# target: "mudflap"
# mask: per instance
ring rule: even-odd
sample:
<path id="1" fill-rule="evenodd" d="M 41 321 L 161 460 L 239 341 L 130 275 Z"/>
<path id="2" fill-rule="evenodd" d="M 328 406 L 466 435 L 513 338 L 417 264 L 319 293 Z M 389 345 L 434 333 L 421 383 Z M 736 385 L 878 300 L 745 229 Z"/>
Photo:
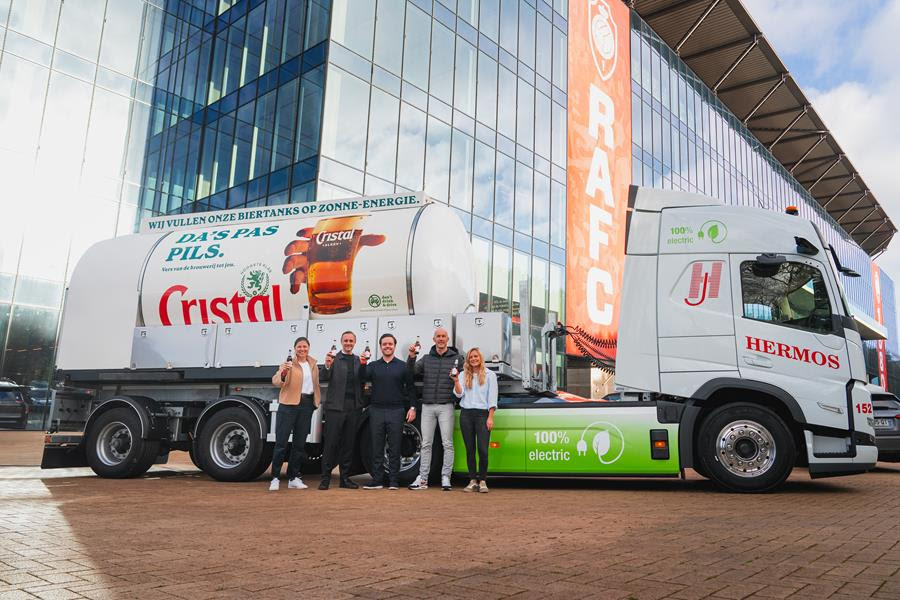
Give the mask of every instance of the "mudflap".
<path id="1" fill-rule="evenodd" d="M 71 436 L 50 435 L 46 436 L 41 465 L 41 469 L 88 467 L 82 436 Z"/>

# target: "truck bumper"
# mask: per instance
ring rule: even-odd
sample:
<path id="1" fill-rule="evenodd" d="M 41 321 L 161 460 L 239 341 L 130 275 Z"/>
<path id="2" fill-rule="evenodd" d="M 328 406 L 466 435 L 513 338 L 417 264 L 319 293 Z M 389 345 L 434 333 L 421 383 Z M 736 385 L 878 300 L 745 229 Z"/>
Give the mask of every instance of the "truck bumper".
<path id="1" fill-rule="evenodd" d="M 42 469 L 85 467 L 88 466 L 85 454 L 82 435 L 60 434 L 46 434 L 45 439 L 44 450 L 41 465 Z"/>
<path id="2" fill-rule="evenodd" d="M 809 466 L 810 475 L 812 479 L 858 474 L 864 473 L 874 468 L 878 457 L 878 449 L 874 446 L 856 445 L 856 457 L 845 459 L 832 458 L 822 461 L 810 461 Z"/>

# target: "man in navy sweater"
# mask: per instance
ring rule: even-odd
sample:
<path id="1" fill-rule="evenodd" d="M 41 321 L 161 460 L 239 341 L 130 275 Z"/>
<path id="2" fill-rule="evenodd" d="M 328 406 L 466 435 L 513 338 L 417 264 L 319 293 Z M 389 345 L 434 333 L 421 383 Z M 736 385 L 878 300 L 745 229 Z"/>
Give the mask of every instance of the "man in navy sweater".
<path id="1" fill-rule="evenodd" d="M 382 489 L 385 481 L 385 469 L 384 460 L 386 439 L 388 454 L 387 477 L 388 487 L 393 490 L 399 488 L 400 449 L 404 417 L 407 422 L 412 422 L 416 419 L 415 400 L 415 390 L 413 380 L 405 361 L 395 356 L 396 338 L 388 333 L 381 336 L 379 340 L 382 358 L 366 365 L 363 378 L 373 384 L 370 405 L 368 410 L 373 448 L 373 465 L 372 480 L 363 489 Z"/>

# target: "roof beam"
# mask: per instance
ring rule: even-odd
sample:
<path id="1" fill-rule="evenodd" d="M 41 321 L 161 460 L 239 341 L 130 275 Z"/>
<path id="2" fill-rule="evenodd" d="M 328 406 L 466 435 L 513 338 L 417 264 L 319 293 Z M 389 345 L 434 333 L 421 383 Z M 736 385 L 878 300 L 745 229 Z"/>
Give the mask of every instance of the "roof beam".
<path id="1" fill-rule="evenodd" d="M 835 200 L 841 193 L 846 188 L 855 181 L 858 175 L 855 172 L 850 179 L 846 182 L 823 204 L 823 208 L 827 208 L 833 200 Z"/>
<path id="2" fill-rule="evenodd" d="M 651 12 L 641 16 L 646 22 L 681 10 L 693 5 L 708 0 L 684 0 L 652 12 Z"/>
<path id="3" fill-rule="evenodd" d="M 722 83 L 723 83 L 758 44 L 759 42 L 759 36 L 754 35 L 752 41 L 736 59 L 726 71 L 713 86 L 713 92 L 717 92 Z"/>
<path id="4" fill-rule="evenodd" d="M 843 179 L 849 176 L 845 174 L 840 175 L 836 175 L 822 178 L 821 181 L 830 181 Z M 808 180 L 804 181 L 798 179 L 799 182 L 804 185 L 811 183 L 816 180 Z"/>
<path id="5" fill-rule="evenodd" d="M 811 193 L 812 189 L 821 182 L 822 179 L 839 163 L 843 160 L 844 156 L 843 154 L 840 154 L 830 166 L 820 175 L 818 179 L 807 188 L 807 191 Z"/>
<path id="6" fill-rule="evenodd" d="M 870 255 L 878 255 L 882 249 L 886 247 L 888 243 L 892 240 L 893 234 L 895 232 L 891 232 L 885 239 L 885 240 L 875 247 Z"/>
<path id="7" fill-rule="evenodd" d="M 725 43 L 718 46 L 711 47 L 681 56 L 682 60 L 686 62 L 728 50 L 744 46 L 754 42 L 758 37 L 762 37 L 761 34 L 756 34 L 750 37 Z"/>
<path id="8" fill-rule="evenodd" d="M 815 149 L 821 142 L 825 140 L 827 136 L 823 134 L 819 137 L 817 141 L 813 143 L 807 151 L 796 162 L 791 168 L 789 172 L 793 174 L 795 169 L 801 165 L 805 160 Z"/>
<path id="9" fill-rule="evenodd" d="M 712 0 L 709 5 L 690 28 L 684 35 L 674 48 L 675 52 L 680 55 L 680 50 L 683 46 L 721 1 L 722 0 Z"/>
<path id="10" fill-rule="evenodd" d="M 743 123 L 746 125 L 748 121 L 769 99 L 786 81 L 786 74 L 783 72 L 773 86 L 759 101 L 743 119 Z"/>
<path id="11" fill-rule="evenodd" d="M 783 140 L 782 143 L 790 143 L 796 141 L 813 138 L 823 134 L 827 134 L 830 133 L 826 130 L 812 130 L 806 133 L 800 133 L 796 135 L 792 135 Z"/>
<path id="12" fill-rule="evenodd" d="M 782 78 L 786 79 L 787 73 L 782 73 L 738 84 L 724 88 L 718 91 L 720 94 L 729 93 L 734 91 L 738 91 L 767 83 L 774 83 L 780 81 L 783 83 Z"/>
<path id="13" fill-rule="evenodd" d="M 876 204 L 872 209 L 861 221 L 857 223 L 855 227 L 847 233 L 852 236 L 853 233 L 861 226 L 868 221 L 869 217 L 877 211 L 879 208 Z"/>
<path id="14" fill-rule="evenodd" d="M 847 215 L 854 210 L 859 203 L 868 196 L 870 190 L 866 189 L 863 193 L 852 205 L 847 208 L 841 216 L 836 220 L 839 225 Z"/>
<path id="15" fill-rule="evenodd" d="M 888 223 L 888 219 L 885 217 L 881 224 L 864 238 L 859 244 L 861 246 L 866 242 L 874 235 L 879 231 L 880 231 L 883 226 Z"/>
<path id="16" fill-rule="evenodd" d="M 823 163 L 834 158 L 837 154 L 831 154 L 826 156 L 817 157 L 809 161 L 808 165 L 816 164 L 816 166 L 811 167 L 805 170 L 797 175 L 798 178 L 818 168 L 818 163 Z M 785 162 L 781 164 L 785 167 L 792 166 L 796 163 L 792 162 Z"/>
<path id="17" fill-rule="evenodd" d="M 773 141 L 769 144 L 768 149 L 771 152 L 773 148 L 808 112 L 810 107 L 807 103 L 802 109 L 796 116 Z"/>
<path id="18" fill-rule="evenodd" d="M 760 114 L 752 117 L 751 121 L 761 120 L 774 117 L 781 116 L 788 114 L 793 114 L 797 110 L 801 108 L 799 104 L 798 106 Z"/>

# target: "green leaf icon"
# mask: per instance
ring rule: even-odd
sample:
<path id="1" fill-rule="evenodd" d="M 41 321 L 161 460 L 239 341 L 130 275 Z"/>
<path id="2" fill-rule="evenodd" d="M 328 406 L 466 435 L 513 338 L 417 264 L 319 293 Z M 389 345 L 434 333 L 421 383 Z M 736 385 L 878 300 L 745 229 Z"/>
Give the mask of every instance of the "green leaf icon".
<path id="1" fill-rule="evenodd" d="M 708 234 L 711 240 L 715 241 L 715 240 L 718 236 L 718 226 L 714 224 L 710 226 L 708 230 Z"/>

